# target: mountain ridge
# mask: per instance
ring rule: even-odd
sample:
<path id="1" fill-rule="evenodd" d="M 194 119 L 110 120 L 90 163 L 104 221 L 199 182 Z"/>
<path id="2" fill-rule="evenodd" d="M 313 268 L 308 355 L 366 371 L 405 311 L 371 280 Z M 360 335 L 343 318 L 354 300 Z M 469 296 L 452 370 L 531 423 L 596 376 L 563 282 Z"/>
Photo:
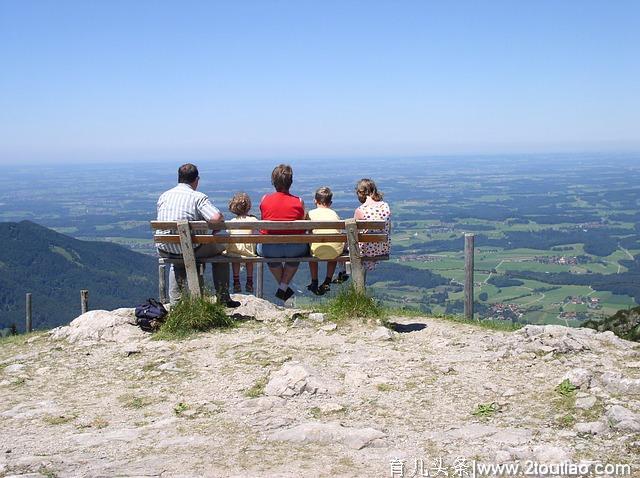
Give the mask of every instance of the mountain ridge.
<path id="1" fill-rule="evenodd" d="M 25 304 L 25 293 L 31 292 L 33 300 L 33 328 L 48 328 L 67 323 L 79 314 L 79 290 L 89 289 L 89 303 L 91 308 L 113 309 L 118 307 L 131 306 L 157 294 L 157 262 L 155 258 L 138 253 L 117 244 L 95 241 L 82 241 L 62 234 L 30 221 L 0 223 L 0 301 L 0 329 L 15 324 L 19 330 L 24 330 Z"/>

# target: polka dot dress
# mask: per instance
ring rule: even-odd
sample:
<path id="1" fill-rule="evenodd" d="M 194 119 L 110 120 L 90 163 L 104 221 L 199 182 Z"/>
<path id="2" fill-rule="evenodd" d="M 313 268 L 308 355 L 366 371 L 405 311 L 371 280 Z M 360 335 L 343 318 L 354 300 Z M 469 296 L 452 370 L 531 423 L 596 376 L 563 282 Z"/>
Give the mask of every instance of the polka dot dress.
<path id="1" fill-rule="evenodd" d="M 369 257 L 388 255 L 390 252 L 391 241 L 390 240 L 390 209 L 388 204 L 382 200 L 377 202 L 363 204 L 358 208 L 365 220 L 379 221 L 381 220 L 386 221 L 384 231 L 387 236 L 387 241 L 376 243 L 360 243 L 360 247 L 362 256 Z M 373 270 L 375 267 L 375 261 L 367 261 L 362 263 L 366 270 Z M 376 231 L 363 230 L 364 233 L 371 232 L 380 232 Z"/>

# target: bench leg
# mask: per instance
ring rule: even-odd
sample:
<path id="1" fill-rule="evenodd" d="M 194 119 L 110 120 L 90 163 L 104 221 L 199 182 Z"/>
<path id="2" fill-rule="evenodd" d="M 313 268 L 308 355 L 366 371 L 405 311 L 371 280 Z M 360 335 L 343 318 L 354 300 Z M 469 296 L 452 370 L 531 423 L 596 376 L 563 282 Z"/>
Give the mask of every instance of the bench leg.
<path id="1" fill-rule="evenodd" d="M 159 300 L 162 304 L 169 302 L 167 301 L 166 280 L 166 267 L 164 264 L 160 264 L 158 268 L 158 274 L 159 280 L 158 284 L 159 290 Z"/>
<path id="2" fill-rule="evenodd" d="M 188 221 L 177 221 L 177 228 L 180 238 L 181 246 L 186 273 L 189 292 L 192 298 L 201 298 L 201 293 L 199 275 L 194 253 Z"/>
<path id="3" fill-rule="evenodd" d="M 365 292 L 365 274 L 361 259 L 361 252 L 359 247 L 357 226 L 355 219 L 349 219 L 345 221 L 345 228 L 347 236 L 353 282 L 357 292 Z"/>
<path id="4" fill-rule="evenodd" d="M 257 298 L 263 298 L 264 292 L 264 263 L 256 263 L 256 283 L 255 294 Z"/>

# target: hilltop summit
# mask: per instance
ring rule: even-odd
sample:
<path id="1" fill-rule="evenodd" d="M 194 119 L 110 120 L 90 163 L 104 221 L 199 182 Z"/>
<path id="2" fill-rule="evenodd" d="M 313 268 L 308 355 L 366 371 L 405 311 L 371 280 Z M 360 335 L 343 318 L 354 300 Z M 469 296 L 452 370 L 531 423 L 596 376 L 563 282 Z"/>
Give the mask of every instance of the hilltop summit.
<path id="1" fill-rule="evenodd" d="M 132 310 L 92 311 L 63 328 L 24 339 L 5 340 L 0 347 L 0 386 L 4 399 L 0 407 L 0 474 L 38 473 L 43 476 L 209 476 L 213 477 L 390 476 L 391 466 L 404 467 L 406 477 L 418 466 L 432 467 L 440 458 L 452 475 L 459 457 L 484 463 L 524 463 L 527 459 L 542 463 L 626 463 L 638 466 L 640 419 L 640 345 L 620 339 L 611 333 L 557 326 L 527 326 L 516 332 L 499 332 L 434 318 L 393 318 L 402 334 L 372 325 L 332 323 L 320 314 L 304 315 L 252 297 L 238 296 L 242 301 L 240 326 L 231 330 L 201 334 L 192 339 L 176 342 L 155 341 L 132 325 Z"/>

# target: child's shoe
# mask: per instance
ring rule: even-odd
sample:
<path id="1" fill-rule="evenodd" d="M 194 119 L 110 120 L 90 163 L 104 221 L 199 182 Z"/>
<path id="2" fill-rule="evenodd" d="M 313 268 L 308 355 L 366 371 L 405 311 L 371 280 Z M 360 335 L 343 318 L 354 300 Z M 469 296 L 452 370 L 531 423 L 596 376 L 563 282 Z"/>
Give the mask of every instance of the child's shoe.
<path id="1" fill-rule="evenodd" d="M 233 285 L 233 293 L 235 293 L 237 294 L 242 292 L 241 287 L 241 286 L 240 282 L 234 282 Z"/>
<path id="2" fill-rule="evenodd" d="M 253 294 L 254 292 L 253 282 L 246 282 L 245 287 L 245 292 L 249 294 Z"/>
<path id="3" fill-rule="evenodd" d="M 307 289 L 317 296 L 320 296 L 324 294 L 324 291 L 321 291 L 321 290 L 317 283 L 312 283 L 307 286 Z"/>
<path id="4" fill-rule="evenodd" d="M 348 280 L 349 279 L 349 275 L 344 271 L 340 271 L 335 279 L 333 279 L 332 283 L 340 284 Z"/>

